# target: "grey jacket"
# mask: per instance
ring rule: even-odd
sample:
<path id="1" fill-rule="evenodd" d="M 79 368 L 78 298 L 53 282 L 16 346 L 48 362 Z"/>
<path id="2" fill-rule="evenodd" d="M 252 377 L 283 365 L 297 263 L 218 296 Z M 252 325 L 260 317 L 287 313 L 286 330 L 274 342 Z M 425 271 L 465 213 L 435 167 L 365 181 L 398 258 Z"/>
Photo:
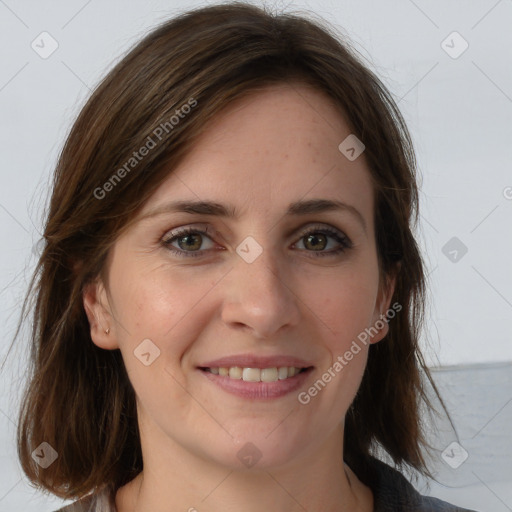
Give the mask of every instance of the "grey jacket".
<path id="1" fill-rule="evenodd" d="M 376 459 L 371 460 L 372 474 L 366 483 L 372 490 L 374 497 L 374 512 L 478 512 L 455 506 L 435 498 L 420 495 L 401 473 L 388 465 Z M 71 504 L 55 512 L 116 512 L 113 496 L 104 491 L 86 497 Z"/>

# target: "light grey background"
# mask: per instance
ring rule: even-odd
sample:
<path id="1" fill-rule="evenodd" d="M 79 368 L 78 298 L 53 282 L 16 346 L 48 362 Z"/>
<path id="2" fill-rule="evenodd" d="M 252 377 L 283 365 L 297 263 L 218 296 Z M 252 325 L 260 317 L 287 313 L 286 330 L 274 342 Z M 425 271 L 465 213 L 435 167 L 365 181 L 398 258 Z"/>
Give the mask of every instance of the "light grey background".
<path id="1" fill-rule="evenodd" d="M 511 437 L 509 432 L 512 404 L 512 334 L 512 96 L 512 0 L 450 1 L 393 1 L 318 0 L 307 2 L 265 2 L 276 11 L 311 11 L 335 24 L 342 35 L 346 34 L 393 93 L 412 132 L 422 177 L 420 202 L 421 222 L 418 237 L 426 258 L 431 295 L 424 345 L 429 365 L 450 366 L 435 373 L 456 412 L 462 443 L 469 450 L 470 458 L 456 471 L 441 464 L 440 477 L 447 486 L 464 487 L 462 491 L 433 488 L 432 493 L 466 507 L 497 511 L 512 510 Z M 0 214 L 2 246 L 0 253 L 0 320 L 3 327 L 0 357 L 5 357 L 14 332 L 24 292 L 33 267 L 48 185 L 55 161 L 70 126 L 90 91 L 109 68 L 155 24 L 187 8 L 214 2 L 61 0 L 41 1 L 0 0 L 0 158 Z M 0 427 L 0 512 L 22 508 L 27 511 L 52 511 L 60 502 L 31 491 L 17 466 L 13 442 L 16 419 L 17 391 L 23 382 L 24 346 L 17 346 L 1 376 Z M 45 60 L 30 47 L 33 41 L 41 47 L 41 33 L 47 31 L 58 44 L 58 49 Z M 458 58 L 452 58 L 463 46 L 465 40 L 469 46 Z M 445 246 L 455 236 L 460 247 Z M 461 257 L 460 243 L 468 249 Z"/>

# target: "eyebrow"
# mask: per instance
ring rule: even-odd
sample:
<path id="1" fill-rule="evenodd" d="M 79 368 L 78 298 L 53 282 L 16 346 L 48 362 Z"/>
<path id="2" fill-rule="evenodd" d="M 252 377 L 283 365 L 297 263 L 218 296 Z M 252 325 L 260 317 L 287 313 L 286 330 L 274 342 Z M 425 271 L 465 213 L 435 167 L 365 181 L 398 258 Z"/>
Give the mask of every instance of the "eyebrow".
<path id="1" fill-rule="evenodd" d="M 224 205 L 213 201 L 189 200 L 183 201 L 173 201 L 157 207 L 149 211 L 142 216 L 140 220 L 166 213 L 183 213 L 209 215 L 232 219 L 237 218 L 236 208 L 232 205 Z M 366 221 L 361 213 L 353 206 L 337 200 L 322 199 L 299 200 L 290 204 L 286 212 L 287 216 L 300 216 L 331 211 L 345 211 L 352 214 L 361 224 L 365 232 L 367 231 Z"/>

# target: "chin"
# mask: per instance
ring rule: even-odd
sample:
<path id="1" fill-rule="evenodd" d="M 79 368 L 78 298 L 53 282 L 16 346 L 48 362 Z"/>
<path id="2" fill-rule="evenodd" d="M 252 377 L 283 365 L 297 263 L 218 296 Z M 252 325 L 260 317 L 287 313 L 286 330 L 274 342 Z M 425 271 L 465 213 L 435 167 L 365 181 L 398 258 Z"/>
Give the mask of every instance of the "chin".
<path id="1" fill-rule="evenodd" d="M 298 447 L 303 447 L 307 444 L 304 434 L 297 432 L 292 432 L 289 426 L 285 429 L 283 424 L 279 425 L 283 418 L 276 422 L 265 422 L 265 427 L 255 428 L 254 422 L 245 428 L 240 424 L 237 429 L 239 434 L 235 435 L 230 431 L 233 437 L 229 442 L 225 455 L 224 462 L 233 469 L 239 470 L 244 468 L 253 470 L 274 469 L 289 464 L 298 454 Z"/>

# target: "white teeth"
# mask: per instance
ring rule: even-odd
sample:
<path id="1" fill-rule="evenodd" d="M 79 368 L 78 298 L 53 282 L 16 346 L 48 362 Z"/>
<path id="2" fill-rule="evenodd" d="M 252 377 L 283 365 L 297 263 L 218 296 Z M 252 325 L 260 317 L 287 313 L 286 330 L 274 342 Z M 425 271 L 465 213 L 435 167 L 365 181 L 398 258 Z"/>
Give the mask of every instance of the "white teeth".
<path id="1" fill-rule="evenodd" d="M 274 382 L 278 380 L 278 369 L 276 368 L 269 368 L 265 369 L 262 369 L 260 373 L 261 373 L 261 381 L 264 382 Z"/>
<path id="2" fill-rule="evenodd" d="M 233 379 L 242 379 L 242 368 L 238 367 L 231 367 L 229 370 L 229 377 Z"/>
<path id="3" fill-rule="evenodd" d="M 292 367 L 274 367 L 261 369 L 248 367 L 244 368 L 240 367 L 220 367 L 218 368 L 207 368 L 212 373 L 221 376 L 228 376 L 233 379 L 242 380 L 249 382 L 274 382 L 279 380 L 283 380 L 296 375 L 302 370 L 300 368 Z"/>
<path id="4" fill-rule="evenodd" d="M 244 368 L 243 371 L 242 375 L 242 379 L 245 381 L 252 382 L 256 382 L 261 381 L 261 370 L 256 368 Z"/>
<path id="5" fill-rule="evenodd" d="M 280 367 L 278 370 L 278 376 L 279 380 L 283 380 L 287 378 L 288 376 L 288 368 L 286 367 Z"/>

